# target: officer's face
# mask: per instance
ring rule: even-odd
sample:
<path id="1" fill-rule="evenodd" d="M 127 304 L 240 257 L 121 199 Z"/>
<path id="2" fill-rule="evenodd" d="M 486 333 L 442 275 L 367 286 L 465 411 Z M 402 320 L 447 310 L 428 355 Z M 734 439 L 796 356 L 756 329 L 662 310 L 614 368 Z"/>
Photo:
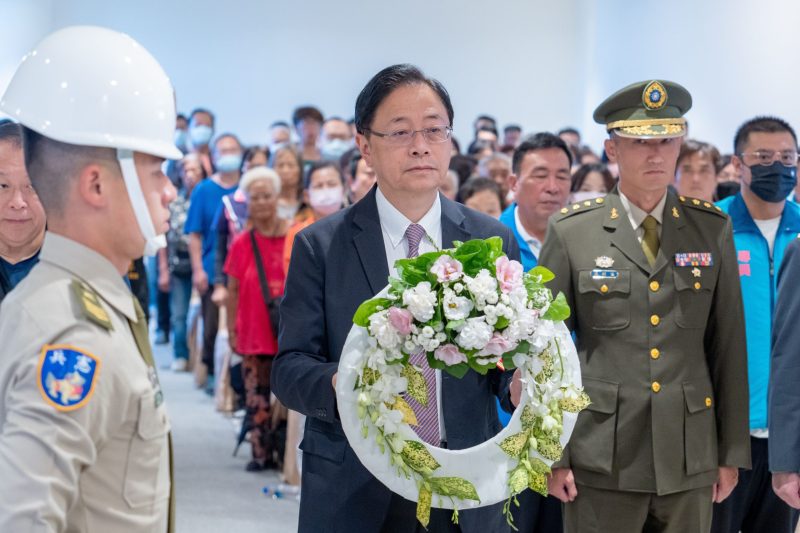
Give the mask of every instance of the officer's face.
<path id="1" fill-rule="evenodd" d="M 10 142 L 0 142 L 0 251 L 9 251 L 32 244 L 35 240 L 43 234 L 45 223 L 45 213 L 37 195 L 32 187 L 24 165 L 22 149 Z"/>
<path id="2" fill-rule="evenodd" d="M 164 159 L 147 154 L 134 152 L 134 162 L 140 184 L 156 233 L 163 234 L 169 229 L 169 204 L 176 198 L 176 190 L 172 183 L 162 171 L 162 166 Z"/>
<path id="3" fill-rule="evenodd" d="M 399 86 L 383 100 L 377 109 L 370 128 L 376 132 L 387 133 L 402 131 L 416 131 L 408 145 L 395 145 L 387 138 L 371 134 L 357 136 L 358 145 L 367 164 L 375 171 L 379 187 L 390 198 L 404 197 L 413 199 L 415 195 L 433 192 L 437 189 L 448 169 L 451 147 L 451 142 L 431 143 L 418 130 L 425 128 L 450 126 L 448 115 L 442 100 L 426 83 Z"/>
<path id="4" fill-rule="evenodd" d="M 539 225 L 566 204 L 571 184 L 570 166 L 568 157 L 564 151 L 558 148 L 547 148 L 533 151 L 526 154 L 521 162 L 518 176 L 512 175 L 510 180 L 520 212 L 520 216 L 531 223 Z"/>
<path id="5" fill-rule="evenodd" d="M 628 138 L 614 135 L 609 139 L 605 141 L 605 148 L 611 162 L 617 163 L 619 168 L 620 184 L 626 195 L 635 194 L 639 191 L 645 193 L 655 193 L 666 190 L 674 179 L 677 159 L 683 138 L 648 139 Z"/>

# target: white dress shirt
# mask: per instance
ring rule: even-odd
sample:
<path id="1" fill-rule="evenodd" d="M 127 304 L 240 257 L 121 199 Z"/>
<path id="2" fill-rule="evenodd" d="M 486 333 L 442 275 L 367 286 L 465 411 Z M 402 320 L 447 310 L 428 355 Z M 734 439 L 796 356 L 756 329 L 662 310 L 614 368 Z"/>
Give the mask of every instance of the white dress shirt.
<path id="1" fill-rule="evenodd" d="M 666 191 L 661 199 L 651 212 L 646 212 L 634 204 L 619 190 L 620 200 L 626 212 L 640 244 L 644 236 L 644 230 L 642 223 L 648 215 L 654 217 L 658 223 L 658 233 L 660 238 L 662 228 L 664 207 L 666 202 L 667 195 Z"/>
<path id="2" fill-rule="evenodd" d="M 394 267 L 395 260 L 407 258 L 409 245 L 405 235 L 406 230 L 412 222 L 393 205 L 389 201 L 378 186 L 376 193 L 376 202 L 390 275 L 396 277 L 397 273 Z M 419 247 L 419 254 L 435 251 L 442 248 L 441 203 L 438 193 L 430 209 L 417 223 L 425 229 L 427 235 L 421 241 Z M 435 370 L 440 439 L 446 442 L 446 435 L 443 417 L 441 395 L 441 370 Z"/>
<path id="3" fill-rule="evenodd" d="M 519 213 L 519 207 L 515 205 L 514 212 L 515 222 L 517 230 L 519 234 L 529 247 L 537 262 L 542 246 L 542 242 L 538 239 L 527 232 L 522 223 Z"/>

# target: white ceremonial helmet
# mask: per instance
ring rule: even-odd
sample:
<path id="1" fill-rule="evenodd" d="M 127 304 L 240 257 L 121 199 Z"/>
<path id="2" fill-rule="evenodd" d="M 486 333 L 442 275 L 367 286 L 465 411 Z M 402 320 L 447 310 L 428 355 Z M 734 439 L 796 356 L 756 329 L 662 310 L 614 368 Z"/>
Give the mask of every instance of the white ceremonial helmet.
<path id="1" fill-rule="evenodd" d="M 166 244 L 164 236 L 156 234 L 140 185 L 133 161 L 134 151 L 168 159 L 179 159 L 183 155 L 173 142 L 176 112 L 174 90 L 168 77 L 156 59 L 142 46 L 128 35 L 105 28 L 92 26 L 75 26 L 61 29 L 47 36 L 23 58 L 0 101 L 0 110 L 26 127 L 56 141 L 78 145 L 115 148 L 130 199 L 140 230 L 146 241 L 144 254 L 151 255 Z"/>

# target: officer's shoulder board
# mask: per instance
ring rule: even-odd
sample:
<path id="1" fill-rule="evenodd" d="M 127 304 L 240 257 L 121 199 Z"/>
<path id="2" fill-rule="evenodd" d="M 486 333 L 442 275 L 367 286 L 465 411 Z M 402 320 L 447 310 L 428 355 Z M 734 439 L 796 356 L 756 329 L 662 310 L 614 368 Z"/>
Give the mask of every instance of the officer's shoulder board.
<path id="1" fill-rule="evenodd" d="M 681 195 L 678 198 L 682 205 L 696 209 L 700 211 L 714 214 L 723 218 L 727 218 L 727 214 L 718 206 L 710 202 L 694 198 L 692 198 Z"/>
<path id="2" fill-rule="evenodd" d="M 100 359 L 88 351 L 71 345 L 61 344 L 52 345 L 48 344 L 42 347 L 38 364 L 37 383 L 40 392 L 45 402 L 59 411 L 66 412 L 77 410 L 89 402 L 94 392 L 101 365 Z"/>
<path id="3" fill-rule="evenodd" d="M 584 213 L 596 210 L 598 208 L 605 206 L 605 199 L 601 197 L 593 200 L 586 200 L 582 202 L 571 204 L 561 209 L 557 216 L 557 221 L 563 220 L 579 213 Z"/>
<path id="4" fill-rule="evenodd" d="M 79 318 L 86 319 L 107 330 L 112 330 L 113 328 L 110 318 L 107 312 L 100 302 L 98 295 L 84 282 L 74 278 L 71 283 L 72 291 L 78 305 L 78 309 L 80 314 Z"/>

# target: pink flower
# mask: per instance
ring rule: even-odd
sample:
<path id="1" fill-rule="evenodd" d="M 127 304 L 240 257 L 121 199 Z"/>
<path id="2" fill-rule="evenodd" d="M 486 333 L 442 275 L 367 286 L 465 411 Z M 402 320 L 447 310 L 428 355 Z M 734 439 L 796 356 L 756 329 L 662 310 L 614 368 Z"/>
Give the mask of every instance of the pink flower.
<path id="1" fill-rule="evenodd" d="M 443 361 L 446 365 L 451 366 L 468 361 L 466 355 L 461 352 L 458 347 L 452 344 L 445 344 L 436 349 L 434 353 L 434 358 L 438 360 Z"/>
<path id="2" fill-rule="evenodd" d="M 507 353 L 516 348 L 516 344 L 511 342 L 498 332 L 494 332 L 492 337 L 483 349 L 476 355 L 481 356 L 492 356 L 499 357 Z"/>
<path id="3" fill-rule="evenodd" d="M 411 331 L 411 327 L 413 319 L 411 312 L 405 309 L 401 309 L 396 307 L 390 307 L 388 311 L 389 319 L 392 326 L 402 335 L 408 335 Z"/>
<path id="4" fill-rule="evenodd" d="M 459 261 L 447 255 L 442 255 L 435 261 L 430 270 L 433 274 L 437 275 L 437 279 L 440 283 L 445 282 L 454 281 L 460 279 L 463 273 L 463 266 Z"/>
<path id="5" fill-rule="evenodd" d="M 502 292 L 508 293 L 522 284 L 523 267 L 518 261 L 510 260 L 505 256 L 502 256 L 497 259 L 495 264 L 496 268 L 496 275 Z"/>

